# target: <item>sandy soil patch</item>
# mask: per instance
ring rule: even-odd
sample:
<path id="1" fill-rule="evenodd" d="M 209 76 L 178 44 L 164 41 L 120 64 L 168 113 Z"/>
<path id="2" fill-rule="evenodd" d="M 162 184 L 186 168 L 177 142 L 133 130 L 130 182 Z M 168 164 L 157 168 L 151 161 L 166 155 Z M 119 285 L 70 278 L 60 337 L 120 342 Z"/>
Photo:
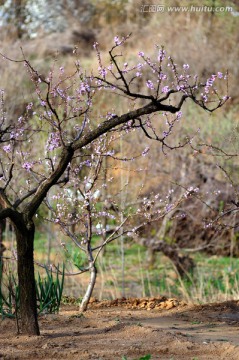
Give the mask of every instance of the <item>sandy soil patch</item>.
<path id="1" fill-rule="evenodd" d="M 122 299 L 100 302 L 93 300 L 88 311 L 83 315 L 79 313 L 76 305 L 63 305 L 59 314 L 55 315 L 44 315 L 39 318 L 41 333 L 40 337 L 17 335 L 15 321 L 7 319 L 0 321 L 0 359 L 54 359 L 109 360 L 120 359 L 125 356 L 130 360 L 139 358 L 147 354 L 151 354 L 151 359 L 170 360 L 239 360 L 239 302 L 233 301 L 217 304 L 211 304 L 199 306 L 189 306 L 175 299 L 162 298 L 149 299 Z"/>

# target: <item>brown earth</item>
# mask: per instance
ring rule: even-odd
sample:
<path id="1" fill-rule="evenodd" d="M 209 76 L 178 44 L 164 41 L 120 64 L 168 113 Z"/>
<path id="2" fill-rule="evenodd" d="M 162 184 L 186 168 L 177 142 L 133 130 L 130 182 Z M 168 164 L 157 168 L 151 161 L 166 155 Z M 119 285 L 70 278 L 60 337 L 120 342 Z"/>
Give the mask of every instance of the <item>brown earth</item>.
<path id="1" fill-rule="evenodd" d="M 0 321 L 0 359 L 75 359 L 86 360 L 90 359 L 101 360 L 121 360 L 124 355 L 128 359 L 137 359 L 151 353 L 151 359 L 170 360 L 214 360 L 222 359 L 239 360 L 239 301 L 233 301 L 216 304 L 211 304 L 196 306 L 190 306 L 175 299 L 162 298 L 122 299 L 99 302 L 93 299 L 88 311 L 83 315 L 78 312 L 77 305 L 63 305 L 58 315 L 40 315 L 41 337 L 16 335 L 15 321 L 7 319 Z"/>

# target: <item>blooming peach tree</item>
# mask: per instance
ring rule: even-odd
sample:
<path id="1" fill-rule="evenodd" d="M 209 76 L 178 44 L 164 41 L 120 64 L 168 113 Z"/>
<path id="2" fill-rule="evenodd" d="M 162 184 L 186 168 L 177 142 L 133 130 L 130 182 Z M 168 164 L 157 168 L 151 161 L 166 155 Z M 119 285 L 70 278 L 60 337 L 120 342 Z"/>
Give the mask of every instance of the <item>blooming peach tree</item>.
<path id="1" fill-rule="evenodd" d="M 87 74 L 79 61 L 75 61 L 75 70 L 71 75 L 67 74 L 63 67 L 58 68 L 56 61 L 46 76 L 41 75 L 23 55 L 23 60 L 12 60 L 3 55 L 4 61 L 14 61 L 24 67 L 35 89 L 23 114 L 18 119 L 10 119 L 6 111 L 4 90 L 1 90 L 0 147 L 0 220 L 8 218 L 12 223 L 16 232 L 18 275 L 20 294 L 20 329 L 22 333 L 40 334 L 37 316 L 33 253 L 35 229 L 35 217 L 40 206 L 45 206 L 52 210 L 53 218 L 75 242 L 77 246 L 88 253 L 90 269 L 94 273 L 95 258 L 92 257 L 91 239 L 93 226 L 92 221 L 94 216 L 99 224 L 101 216 L 113 216 L 109 210 L 96 214 L 97 193 L 95 187 L 102 163 L 102 158 L 113 156 L 110 144 L 116 136 L 125 132 L 140 131 L 149 139 L 159 142 L 163 150 L 168 149 L 177 149 L 191 142 L 190 137 L 181 143 L 174 143 L 172 135 L 178 123 L 182 121 L 182 107 L 187 99 L 209 112 L 213 112 L 224 104 L 228 96 L 220 96 L 215 84 L 227 78 L 226 74 L 218 72 L 202 83 L 196 75 L 190 73 L 189 64 L 178 66 L 162 47 L 156 47 L 156 57 L 152 59 L 141 51 L 138 54 L 138 60 L 133 63 L 127 62 L 121 50 L 129 37 L 115 37 L 113 46 L 109 52 L 109 59 L 107 63 L 103 61 L 98 43 L 94 43 L 98 64 L 98 71 Z M 127 110 L 122 113 L 116 107 L 112 106 L 114 98 L 127 103 Z M 101 110 L 98 106 L 98 99 L 107 95 L 107 109 Z M 73 231 L 69 233 L 69 225 L 79 225 L 78 237 Z M 118 236 L 117 230 L 123 224 L 119 223 L 113 236 Z M 170 211 L 170 204 L 165 204 L 166 211 Z M 142 154 L 147 153 L 148 149 L 142 148 Z M 72 211 L 73 203 L 78 212 Z M 67 215 L 66 203 L 70 211 Z M 155 216 L 160 215 L 156 210 Z"/>

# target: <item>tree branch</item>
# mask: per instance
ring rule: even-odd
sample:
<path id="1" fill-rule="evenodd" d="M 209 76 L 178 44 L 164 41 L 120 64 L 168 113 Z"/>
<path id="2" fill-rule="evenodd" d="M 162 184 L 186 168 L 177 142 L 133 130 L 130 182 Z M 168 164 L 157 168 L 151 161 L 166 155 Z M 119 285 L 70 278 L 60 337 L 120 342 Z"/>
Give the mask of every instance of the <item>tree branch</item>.
<path id="1" fill-rule="evenodd" d="M 55 170 L 48 179 L 44 180 L 39 186 L 34 197 L 33 198 L 25 207 L 23 211 L 29 219 L 32 218 L 43 201 L 47 194 L 47 193 L 52 186 L 56 184 L 65 171 L 67 167 L 71 161 L 74 154 L 74 150 L 69 146 L 70 147 L 65 147 L 62 152 L 59 163 Z"/>
<path id="2" fill-rule="evenodd" d="M 114 116 L 107 120 L 103 122 L 95 129 L 89 132 L 78 141 L 75 142 L 72 146 L 74 151 L 83 147 L 87 145 L 96 139 L 100 136 L 111 130 L 119 125 L 126 123 L 131 120 L 137 119 L 138 117 L 156 112 L 158 111 L 169 112 L 173 114 L 180 110 L 184 102 L 188 96 L 187 95 L 183 95 L 179 102 L 178 106 L 174 106 L 170 105 L 162 104 L 161 101 L 157 101 L 151 102 L 143 107 L 129 112 L 120 116 Z"/>

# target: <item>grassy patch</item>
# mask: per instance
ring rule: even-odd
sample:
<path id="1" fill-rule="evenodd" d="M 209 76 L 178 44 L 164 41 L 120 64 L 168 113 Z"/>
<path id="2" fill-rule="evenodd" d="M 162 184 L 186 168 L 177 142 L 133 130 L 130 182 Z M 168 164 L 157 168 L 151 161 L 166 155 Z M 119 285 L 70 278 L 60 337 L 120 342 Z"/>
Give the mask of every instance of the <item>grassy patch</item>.
<path id="1" fill-rule="evenodd" d="M 148 266 L 148 253 L 146 248 L 130 241 L 124 241 L 123 250 L 119 240 L 108 246 L 103 256 L 99 258 L 97 263 L 98 271 L 98 277 L 94 295 L 98 298 L 114 298 L 123 296 L 130 297 L 159 296 L 164 295 L 170 297 L 177 297 L 193 303 L 200 303 L 229 300 L 238 297 L 239 291 L 239 275 L 237 270 L 239 266 L 239 259 L 230 257 L 215 256 L 211 256 L 201 253 L 193 255 L 196 266 L 196 270 L 186 279 L 180 279 L 175 271 L 174 267 L 170 260 L 161 254 L 157 254 L 154 266 Z M 76 270 L 87 264 L 87 260 L 84 254 L 81 252 L 69 241 L 66 245 L 67 251 L 60 248 L 54 240 L 51 251 L 53 255 L 59 253 L 58 262 L 62 260 L 66 263 L 66 273 L 68 268 L 72 270 L 72 263 Z M 65 283 L 65 295 L 73 296 L 77 298 L 82 297 L 89 280 L 89 274 L 85 273 L 75 278 L 66 278 Z M 47 236 L 39 232 L 37 235 L 35 245 L 35 254 L 37 259 L 40 258 L 44 262 L 47 258 L 47 247 L 48 241 Z M 100 243 L 100 238 L 97 237 L 93 240 L 95 244 Z"/>

